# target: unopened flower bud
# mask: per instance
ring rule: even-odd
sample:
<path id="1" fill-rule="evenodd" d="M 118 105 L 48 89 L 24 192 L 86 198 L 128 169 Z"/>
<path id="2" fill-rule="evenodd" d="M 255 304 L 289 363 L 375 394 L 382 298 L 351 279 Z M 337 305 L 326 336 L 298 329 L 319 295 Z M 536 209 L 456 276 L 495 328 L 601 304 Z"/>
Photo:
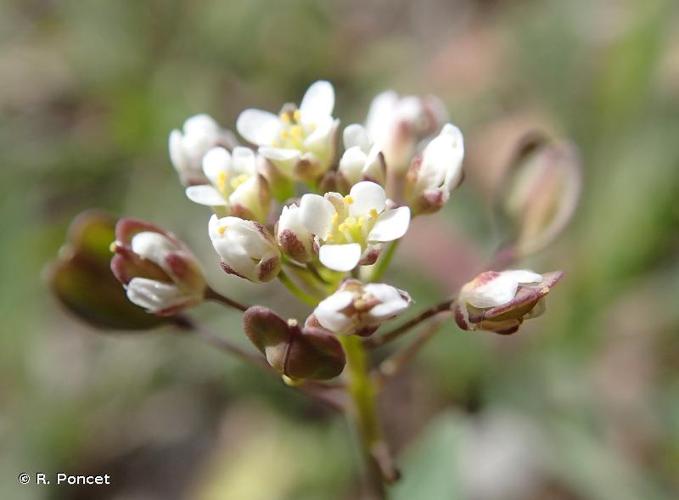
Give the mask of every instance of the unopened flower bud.
<path id="1" fill-rule="evenodd" d="M 60 249 L 58 258 L 48 267 L 46 275 L 51 290 L 62 305 L 80 319 L 97 328 L 107 330 L 145 330 L 163 323 L 165 319 L 154 315 L 150 315 L 129 301 L 124 290 L 111 271 L 111 260 L 110 245 L 115 236 L 115 218 L 108 214 L 97 211 L 86 211 L 75 218 L 69 229 L 66 244 Z"/>
<path id="2" fill-rule="evenodd" d="M 299 262 L 304 263 L 311 261 L 315 254 L 314 247 L 314 239 L 313 234 L 309 232 L 302 222 L 299 206 L 293 204 L 288 206 L 283 207 L 277 226 L 277 237 L 278 245 L 286 255 Z"/>
<path id="3" fill-rule="evenodd" d="M 210 149 L 220 146 L 230 149 L 237 144 L 232 132 L 222 129 L 214 119 L 206 114 L 198 114 L 185 120 L 182 131 L 176 129 L 172 131 L 169 137 L 169 150 L 171 162 L 178 173 L 182 184 L 186 186 L 197 184 L 206 184 L 207 180 L 202 169 L 203 158 Z"/>
<path id="4" fill-rule="evenodd" d="M 446 124 L 438 136 L 431 140 L 424 149 L 422 153 L 414 158 L 406 177 L 405 196 L 414 214 L 419 214 L 436 212 L 448 201 L 451 191 L 459 185 L 463 177 L 462 164 L 464 153 L 464 145 L 461 131 L 452 124 Z"/>
<path id="5" fill-rule="evenodd" d="M 264 226 L 256 222 L 231 216 L 220 218 L 213 214 L 209 222 L 209 235 L 215 250 L 222 260 L 222 267 L 227 273 L 236 275 L 254 282 L 268 282 L 275 278 L 280 271 L 281 261 L 281 255 L 274 238 Z"/>
<path id="6" fill-rule="evenodd" d="M 531 254 L 547 246 L 562 232 L 569 222 L 577 206 L 581 188 L 581 167 L 579 157 L 574 146 L 564 142 L 548 142 L 540 138 L 529 143 L 522 148 L 501 182 L 497 202 L 501 215 L 510 222 L 517 251 L 521 255 Z"/>
<path id="7" fill-rule="evenodd" d="M 269 364 L 281 374 L 294 380 L 301 379 L 329 379 L 338 376 L 343 370 L 345 363 L 345 356 L 340 343 L 334 335 L 320 328 L 300 327 L 296 320 L 284 320 L 270 309 L 260 306 L 252 306 L 244 313 L 243 320 L 244 330 L 252 342 L 265 356 Z"/>
<path id="8" fill-rule="evenodd" d="M 376 283 L 364 284 L 357 280 L 350 279 L 343 282 L 339 289 L 332 295 L 321 301 L 307 321 L 307 325 L 312 325 L 316 323 L 328 330 L 338 334 L 347 334 L 370 335 L 384 322 L 397 316 L 405 310 L 413 302 L 407 292 L 398 289 L 389 285 Z"/>
<path id="9" fill-rule="evenodd" d="M 401 173 L 406 170 L 416 149 L 418 142 L 438 132 L 447 119 L 447 114 L 443 103 L 437 98 L 433 96 L 420 97 L 416 96 L 399 97 L 395 91 L 386 91 L 376 96 L 371 104 L 366 123 L 366 127 L 369 135 L 384 155 L 387 167 L 390 172 Z"/>
<path id="10" fill-rule="evenodd" d="M 544 310 L 544 298 L 563 275 L 561 271 L 539 274 L 525 270 L 509 270 L 500 272 L 488 271 L 482 273 L 462 287 L 454 307 L 455 320 L 459 327 L 465 330 L 483 330 L 503 334 L 510 334 L 516 332 L 524 320 L 540 315 Z"/>
<path id="11" fill-rule="evenodd" d="M 126 218 L 119 221 L 116 226 L 116 239 L 112 246 L 115 254 L 111 261 L 111 271 L 124 286 L 129 300 L 150 312 L 163 316 L 172 315 L 186 308 L 196 305 L 203 300 L 206 287 L 205 279 L 199 262 L 185 244 L 170 233 L 152 224 L 139 220 Z"/>
<path id="12" fill-rule="evenodd" d="M 385 181 L 386 171 L 384 157 L 380 151 L 378 146 L 373 144 L 366 130 L 363 126 L 357 124 L 353 124 L 346 127 L 343 134 L 343 139 L 345 150 L 339 162 L 338 171 L 346 183 L 351 186 L 363 180 L 371 181 L 383 185 Z"/>

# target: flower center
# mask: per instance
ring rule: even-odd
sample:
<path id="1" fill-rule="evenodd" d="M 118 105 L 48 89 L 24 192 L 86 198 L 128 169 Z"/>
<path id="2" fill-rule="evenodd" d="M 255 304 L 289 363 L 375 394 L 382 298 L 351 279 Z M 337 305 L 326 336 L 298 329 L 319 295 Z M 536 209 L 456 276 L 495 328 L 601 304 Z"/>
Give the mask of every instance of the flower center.
<path id="1" fill-rule="evenodd" d="M 221 171 L 217 178 L 217 188 L 224 197 L 227 197 L 231 194 L 242 184 L 248 180 L 249 176 L 245 174 L 241 174 L 231 177 L 228 172 Z"/>
<path id="2" fill-rule="evenodd" d="M 344 215 L 342 218 L 339 213 L 335 213 L 332 220 L 332 228 L 326 241 L 334 244 L 351 243 L 359 243 L 363 249 L 367 243 L 367 236 L 374 225 L 379 214 L 377 210 L 373 208 L 365 215 L 355 216 Z M 348 214 L 350 205 L 354 203 L 353 197 L 346 195 L 343 200 L 345 210 L 341 211 L 345 214 Z"/>
<path id="3" fill-rule="evenodd" d="M 282 111 L 279 115 L 281 126 L 278 138 L 274 141 L 274 146 L 282 148 L 302 150 L 307 136 L 316 129 L 314 124 L 301 125 L 301 111 L 295 108 L 291 107 Z"/>

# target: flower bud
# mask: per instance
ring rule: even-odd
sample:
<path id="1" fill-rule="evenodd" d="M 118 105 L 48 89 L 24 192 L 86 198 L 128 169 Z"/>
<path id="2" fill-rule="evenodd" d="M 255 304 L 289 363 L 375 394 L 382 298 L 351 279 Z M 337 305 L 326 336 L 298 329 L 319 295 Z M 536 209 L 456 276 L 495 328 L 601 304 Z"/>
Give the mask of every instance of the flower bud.
<path id="1" fill-rule="evenodd" d="M 185 193 L 189 199 L 197 203 L 217 208 L 224 207 L 223 211 L 230 215 L 265 222 L 267 218 L 271 202 L 271 197 L 266 179 L 257 170 L 257 159 L 255 154 L 252 150 L 242 147 L 234 148 L 232 154 L 220 146 L 209 150 L 203 158 L 203 171 L 210 184 L 188 186 Z"/>
<path id="2" fill-rule="evenodd" d="M 254 282 L 268 282 L 275 278 L 280 270 L 281 260 L 280 252 L 273 237 L 265 227 L 259 223 L 230 216 L 221 218 L 213 215 L 209 222 L 209 235 L 215 250 L 222 260 L 222 267 L 227 273 L 236 275 Z"/>
<path id="3" fill-rule="evenodd" d="M 523 145 L 501 183 L 501 190 L 496 198 L 500 212 L 510 223 L 518 253 L 522 255 L 530 254 L 542 249 L 557 237 L 568 224 L 577 206 L 581 188 L 581 167 L 577 151 L 572 144 L 561 142 L 547 142 L 542 138 L 537 138 Z"/>
<path id="4" fill-rule="evenodd" d="M 419 142 L 437 132 L 446 121 L 447 115 L 444 105 L 439 99 L 433 96 L 420 97 L 416 96 L 399 97 L 395 91 L 386 91 L 375 97 L 372 101 L 366 122 L 366 130 L 384 156 L 387 167 L 390 172 L 401 173 L 406 170 Z"/>
<path id="5" fill-rule="evenodd" d="M 288 206 L 283 207 L 277 226 L 277 238 L 278 244 L 282 251 L 287 255 L 298 262 L 305 263 L 311 261 L 315 254 L 314 245 L 314 237 L 306 228 L 302 222 L 299 206 L 293 204 Z"/>
<path id="6" fill-rule="evenodd" d="M 150 312 L 162 316 L 172 315 L 186 308 L 196 305 L 203 300 L 206 287 L 205 279 L 199 262 L 186 245 L 170 233 L 152 224 L 134 219 L 127 218 L 119 220 L 116 226 L 116 240 L 111 246 L 116 255 L 111 259 L 111 269 L 116 278 L 124 285 L 129 300 Z"/>
<path id="7" fill-rule="evenodd" d="M 386 167 L 384 161 L 384 157 L 377 146 L 372 144 L 367 132 L 363 126 L 356 124 L 352 124 L 345 128 L 343 135 L 343 139 L 345 150 L 339 162 L 338 171 L 348 186 L 352 186 L 357 183 L 363 180 L 371 181 L 382 185 L 384 184 L 386 175 Z"/>
<path id="8" fill-rule="evenodd" d="M 338 376 L 343 370 L 345 363 L 344 352 L 337 338 L 329 332 L 318 328 L 300 327 L 295 319 L 286 321 L 269 309 L 261 306 L 252 306 L 244 313 L 243 320 L 244 331 L 253 343 L 265 356 L 269 364 L 281 374 L 292 379 L 329 379 Z"/>
<path id="9" fill-rule="evenodd" d="M 66 244 L 60 249 L 58 258 L 47 268 L 46 277 L 51 290 L 62 305 L 80 319 L 97 328 L 121 330 L 143 330 L 151 328 L 165 322 L 163 318 L 148 314 L 128 300 L 122 287 L 111 271 L 110 264 L 111 260 L 110 243 L 114 238 L 115 218 L 105 213 L 97 211 L 86 211 L 75 218 L 69 229 Z"/>
<path id="10" fill-rule="evenodd" d="M 207 180 L 202 169 L 202 161 L 205 154 L 214 147 L 219 146 L 231 149 L 237 144 L 232 132 L 222 129 L 213 118 L 206 114 L 198 114 L 187 119 L 184 123 L 182 131 L 176 129 L 172 131 L 169 137 L 169 150 L 171 162 L 178 173 L 182 184 L 186 186 L 197 184 L 206 184 Z"/>
<path id="11" fill-rule="evenodd" d="M 395 317 L 405 310 L 413 302 L 407 292 L 385 284 L 370 283 L 365 285 L 358 280 L 350 279 L 344 281 L 338 290 L 332 295 L 320 302 L 307 322 L 308 327 L 317 324 L 326 329 L 338 334 L 371 335 L 383 322 Z"/>
<path id="12" fill-rule="evenodd" d="M 482 273 L 462 287 L 454 308 L 455 320 L 459 327 L 465 330 L 483 330 L 503 334 L 510 334 L 516 332 L 524 320 L 538 316 L 544 311 L 544 298 L 563 275 L 561 271 L 539 274 L 525 270 L 509 270 L 500 272 L 488 271 Z"/>
<path id="13" fill-rule="evenodd" d="M 414 158 L 406 176 L 405 196 L 414 214 L 431 213 L 437 211 L 448 201 L 451 191 L 459 185 L 463 178 L 462 163 L 464 155 L 464 145 L 461 131 L 453 125 L 446 124 L 439 135 L 429 142 L 421 154 Z"/>

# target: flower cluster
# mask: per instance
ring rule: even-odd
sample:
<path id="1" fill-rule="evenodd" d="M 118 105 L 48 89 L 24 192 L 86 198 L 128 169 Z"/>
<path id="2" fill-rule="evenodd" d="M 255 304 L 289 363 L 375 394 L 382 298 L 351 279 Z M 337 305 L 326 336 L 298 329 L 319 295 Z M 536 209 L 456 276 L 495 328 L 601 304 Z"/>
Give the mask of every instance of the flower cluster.
<path id="1" fill-rule="evenodd" d="M 67 244 L 49 273 L 51 287 L 62 304 L 92 324 L 102 328 L 141 330 L 167 323 L 194 333 L 195 337 L 278 375 L 287 383 L 355 417 L 365 452 L 386 483 L 399 478 L 382 438 L 374 400 L 384 379 L 393 375 L 431 338 L 441 322 L 433 321 L 418 331 L 416 340 L 376 365 L 367 352 L 399 337 L 435 316 L 446 314 L 463 330 L 481 330 L 504 334 L 516 333 L 524 321 L 542 313 L 545 297 L 564 274 L 559 271 L 541 274 L 526 270 L 483 271 L 462 287 L 455 298 L 446 298 L 386 332 L 378 333 L 382 326 L 408 310 L 413 303 L 410 293 L 380 281 L 396 250 L 396 243 L 407 234 L 413 218 L 440 211 L 463 180 L 464 138 L 459 128 L 448 122 L 442 102 L 434 97 L 400 96 L 390 90 L 375 97 L 363 124 L 350 124 L 342 130 L 334 115 L 335 95 L 332 84 L 320 80 L 311 85 L 298 105 L 286 103 L 278 114 L 256 109 L 243 110 L 236 122 L 238 137 L 205 114 L 193 116 L 169 136 L 169 154 L 189 201 L 211 208 L 206 230 L 224 273 L 261 285 L 277 280 L 310 309 L 304 321 L 285 317 L 262 305 L 246 306 L 212 289 L 198 260 L 185 243 L 171 233 L 152 224 L 131 218 L 120 219 L 113 229 L 113 219 L 100 213 L 85 214 L 74 223 Z M 498 215 L 509 221 L 510 235 L 493 259 L 493 268 L 502 269 L 553 240 L 570 219 L 578 199 L 580 180 L 578 157 L 569 143 L 543 141 L 522 149 L 495 196 Z M 184 312 L 207 299 L 241 311 L 243 330 L 258 352 L 242 348 L 225 337 L 215 335 Z M 108 244 L 113 254 L 108 271 Z M 343 375 L 342 381 L 322 382 Z"/>
<path id="2" fill-rule="evenodd" d="M 397 96 L 393 91 L 378 95 L 371 105 L 365 125 L 350 124 L 341 132 L 345 149 L 340 156 L 336 150 L 339 120 L 333 117 L 335 94 L 330 82 L 318 81 L 310 86 L 299 105 L 285 104 L 277 115 L 263 110 L 249 109 L 242 112 L 236 122 L 237 132 L 251 147 L 234 144 L 233 135 L 223 130 L 206 114 L 187 119 L 182 132 L 175 130 L 170 137 L 170 156 L 183 181 L 189 184 L 185 193 L 191 201 L 212 207 L 214 214 L 209 223 L 209 234 L 226 272 L 257 282 L 273 280 L 286 261 L 321 267 L 329 272 L 348 272 L 375 263 L 385 244 L 401 238 L 409 227 L 411 216 L 436 211 L 443 206 L 462 178 L 463 138 L 458 128 L 444 121 L 446 114 L 439 100 L 433 97 Z M 395 177 L 403 178 L 401 190 L 389 190 L 386 180 Z M 294 183 L 301 183 L 310 192 L 296 199 Z M 280 210 L 272 210 L 272 194 L 280 204 Z"/>
<path id="3" fill-rule="evenodd" d="M 188 118 L 181 129 L 170 132 L 169 155 L 190 200 L 213 210 L 206 230 L 224 272 L 258 284 L 278 279 L 299 299 L 314 307 L 304 322 L 282 319 L 277 313 L 261 306 L 246 307 L 211 290 L 197 258 L 178 237 L 152 224 L 133 219 L 121 219 L 116 226 L 111 268 L 130 302 L 160 317 L 173 316 L 210 298 L 245 311 L 244 330 L 272 367 L 289 379 L 334 377 L 342 371 L 346 359 L 338 340 L 346 336 L 371 336 L 381 325 L 407 310 L 413 301 L 407 292 L 377 281 L 389 263 L 397 241 L 406 235 L 412 218 L 441 210 L 463 179 L 464 140 L 460 129 L 448 121 L 441 101 L 434 97 L 400 96 L 391 91 L 379 94 L 372 102 L 364 124 L 350 124 L 342 130 L 334 115 L 335 93 L 331 83 L 321 80 L 310 85 L 299 105 L 285 103 L 278 114 L 256 109 L 245 109 L 236 120 L 236 128 L 243 142 L 208 115 L 202 114 Z M 422 313 L 422 319 L 446 311 L 452 314 L 463 330 L 485 330 L 503 334 L 514 333 L 525 319 L 540 314 L 544 297 L 561 277 L 559 272 L 541 275 L 530 271 L 486 271 L 462 287 L 456 300 L 446 301 Z M 514 168 L 506 206 L 517 227 L 534 228 L 541 219 L 535 206 L 563 206 L 563 214 L 555 224 L 547 220 L 549 238 L 572 210 L 572 189 L 557 189 L 572 178 L 568 155 L 553 145 Z M 537 178 L 559 173 L 554 189 L 541 190 Z M 527 229 L 517 238 L 515 248 L 526 248 Z M 60 293 L 63 302 L 77 304 L 71 299 Z"/>

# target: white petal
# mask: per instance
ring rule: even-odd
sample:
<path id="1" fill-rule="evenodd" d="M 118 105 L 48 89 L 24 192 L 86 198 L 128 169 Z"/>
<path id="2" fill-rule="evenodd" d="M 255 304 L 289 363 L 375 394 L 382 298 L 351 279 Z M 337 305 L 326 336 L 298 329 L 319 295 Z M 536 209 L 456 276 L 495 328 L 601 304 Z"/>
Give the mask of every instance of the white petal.
<path id="1" fill-rule="evenodd" d="M 407 231 L 410 221 L 410 209 L 404 206 L 391 210 L 387 210 L 379 216 L 368 236 L 368 240 L 381 242 L 392 241 L 402 237 Z"/>
<path id="2" fill-rule="evenodd" d="M 343 132 L 343 142 L 346 149 L 354 147 L 358 147 L 361 151 L 366 152 L 370 149 L 370 141 L 366 128 L 359 124 L 351 124 L 346 127 Z"/>
<path id="3" fill-rule="evenodd" d="M 256 155 L 252 149 L 244 147 L 235 147 L 232 152 L 232 168 L 239 174 L 255 175 L 256 171 Z"/>
<path id="4" fill-rule="evenodd" d="M 186 301 L 187 297 L 179 288 L 174 285 L 140 277 L 135 277 L 128 283 L 126 292 L 129 300 L 133 303 L 148 310 L 150 312 L 157 312 L 162 310 L 182 303 Z"/>
<path id="5" fill-rule="evenodd" d="M 305 149 L 312 151 L 322 156 L 328 153 L 332 147 L 334 142 L 334 133 L 339 123 L 339 120 L 321 120 L 315 130 L 305 138 L 303 145 Z"/>
<path id="6" fill-rule="evenodd" d="M 357 243 L 349 243 L 351 244 L 331 245 L 326 244 L 320 247 L 319 252 L 319 258 L 322 264 L 327 267 L 334 270 L 344 272 L 349 271 L 355 268 L 359 261 L 362 253 L 361 246 Z"/>
<path id="7" fill-rule="evenodd" d="M 275 161 L 284 161 L 297 160 L 300 156 L 300 152 L 295 149 L 284 148 L 266 147 L 259 148 L 259 153 L 266 158 Z"/>
<path id="8" fill-rule="evenodd" d="M 364 291 L 379 300 L 381 303 L 371 309 L 370 314 L 374 319 L 379 321 L 388 319 L 397 315 L 408 307 L 412 301 L 407 293 L 389 285 L 377 283 L 378 284 L 368 284 L 364 286 Z"/>
<path id="9" fill-rule="evenodd" d="M 185 135 L 198 135 L 207 136 L 205 135 L 213 136 L 219 133 L 220 128 L 217 122 L 210 116 L 204 113 L 189 117 L 184 123 L 183 128 Z"/>
<path id="10" fill-rule="evenodd" d="M 237 120 L 236 127 L 241 136 L 253 144 L 265 146 L 273 143 L 279 133 L 281 125 L 278 117 L 270 112 L 256 109 L 245 109 L 239 116 Z"/>
<path id="11" fill-rule="evenodd" d="M 217 147 L 209 150 L 203 158 L 202 163 L 203 172 L 213 185 L 217 185 L 220 175 L 228 173 L 231 162 L 231 156 L 225 148 L 221 147 Z"/>
<path id="12" fill-rule="evenodd" d="M 354 297 L 351 292 L 337 292 L 320 302 L 313 313 L 316 318 L 323 327 L 335 333 L 342 333 L 347 331 L 352 327 L 353 321 L 351 318 L 340 312 L 343 309 L 352 303 Z"/>
<path id="13" fill-rule="evenodd" d="M 498 276 L 484 284 L 473 288 L 464 292 L 464 301 L 478 308 L 486 308 L 498 306 L 508 303 L 514 298 L 518 288 L 518 281 L 510 274 L 500 273 Z"/>
<path id="14" fill-rule="evenodd" d="M 198 185 L 196 186 L 191 186 L 186 189 L 185 193 L 188 198 L 195 203 L 207 206 L 225 206 L 228 204 L 219 191 L 216 190 L 213 186 L 203 185 Z"/>
<path id="15" fill-rule="evenodd" d="M 358 146 L 354 146 L 347 149 L 341 157 L 338 168 L 348 182 L 352 185 L 360 181 L 367 160 L 366 155 Z"/>
<path id="16" fill-rule="evenodd" d="M 182 141 L 182 133 L 178 130 L 174 130 L 170 133 L 169 140 L 169 151 L 171 163 L 179 171 L 189 168 L 188 161 L 184 152 Z"/>
<path id="17" fill-rule="evenodd" d="M 165 265 L 165 258 L 168 253 L 177 249 L 177 246 L 169 239 L 165 236 L 159 233 L 150 231 L 144 231 L 134 235 L 131 241 L 130 245 L 133 252 L 141 257 L 157 264 L 164 268 Z"/>
<path id="18" fill-rule="evenodd" d="M 353 292 L 347 291 L 338 291 L 325 299 L 318 304 L 316 311 L 320 310 L 327 311 L 339 311 L 349 306 L 353 302 L 354 296 Z"/>
<path id="19" fill-rule="evenodd" d="M 509 270 L 501 272 L 504 275 L 509 276 L 517 281 L 518 283 L 523 284 L 540 283 L 543 279 L 542 275 L 528 270 Z"/>
<path id="20" fill-rule="evenodd" d="M 354 200 L 349 207 L 350 215 L 355 216 L 368 215 L 374 208 L 379 214 L 384 210 L 386 202 L 386 195 L 384 190 L 380 185 L 373 182 L 363 181 L 354 185 L 350 191 L 350 197 Z"/>
<path id="21" fill-rule="evenodd" d="M 380 144 L 390 132 L 394 111 L 398 102 L 398 94 L 391 90 L 380 93 L 376 96 L 371 103 L 366 122 L 366 128 L 370 137 L 375 142 Z"/>
<path id="22" fill-rule="evenodd" d="M 335 209 L 331 202 L 319 195 L 313 194 L 306 194 L 301 197 L 299 212 L 301 220 L 307 230 L 316 235 L 322 239 L 326 238 L 332 227 L 333 217 L 336 213 Z"/>
<path id="23" fill-rule="evenodd" d="M 334 108 L 334 104 L 335 98 L 333 86 L 327 81 L 317 81 L 310 86 L 306 92 L 303 98 L 299 108 L 302 116 L 302 120 L 307 121 L 314 122 L 323 117 L 331 115 Z"/>

